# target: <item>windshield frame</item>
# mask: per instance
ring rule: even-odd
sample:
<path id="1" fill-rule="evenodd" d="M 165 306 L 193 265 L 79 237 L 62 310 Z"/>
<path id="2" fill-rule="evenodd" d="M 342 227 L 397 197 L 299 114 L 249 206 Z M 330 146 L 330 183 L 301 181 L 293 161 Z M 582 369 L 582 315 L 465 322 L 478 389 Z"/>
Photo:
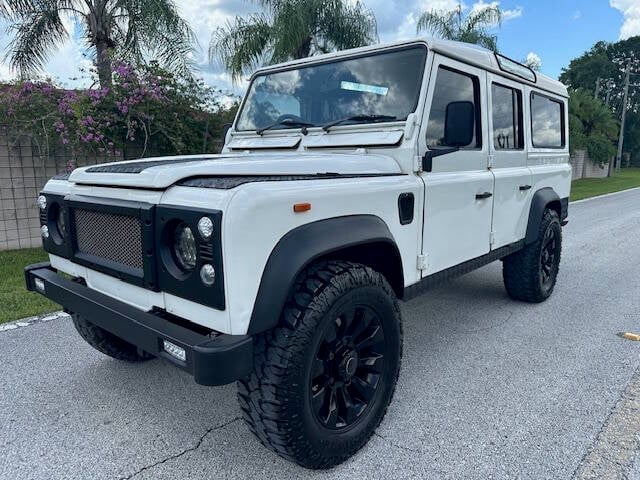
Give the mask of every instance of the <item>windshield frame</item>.
<path id="1" fill-rule="evenodd" d="M 425 72 L 428 62 L 429 49 L 426 42 L 419 41 L 400 45 L 396 45 L 363 51 L 343 55 L 339 53 L 329 58 L 316 60 L 312 57 L 308 57 L 303 60 L 298 60 L 286 64 L 264 67 L 256 71 L 251 75 L 249 84 L 243 98 L 233 123 L 233 133 L 244 134 L 258 134 L 256 129 L 238 130 L 237 124 L 246 106 L 250 91 L 255 81 L 260 77 L 283 72 L 298 70 L 309 67 L 337 63 L 361 58 L 374 57 L 380 55 L 420 48 L 424 50 L 423 62 L 420 69 L 420 80 L 418 84 L 418 90 L 412 110 L 407 113 L 407 118 L 417 111 L 423 93 Z M 349 123 L 336 126 L 336 130 L 342 127 L 350 127 L 363 125 L 367 126 L 394 123 L 406 123 L 406 118 L 386 121 Z M 280 128 L 272 128 L 267 132 L 300 131 L 301 127 L 288 127 L 284 126 Z M 305 127 L 309 130 L 322 129 L 322 124 L 312 127 Z"/>

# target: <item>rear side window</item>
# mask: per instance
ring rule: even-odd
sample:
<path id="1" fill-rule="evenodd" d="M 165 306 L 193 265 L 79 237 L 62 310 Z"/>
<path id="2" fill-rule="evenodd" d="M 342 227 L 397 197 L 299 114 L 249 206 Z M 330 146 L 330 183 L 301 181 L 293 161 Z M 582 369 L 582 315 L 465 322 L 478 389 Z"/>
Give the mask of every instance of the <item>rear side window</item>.
<path id="1" fill-rule="evenodd" d="M 438 70 L 427 128 L 427 145 L 431 147 L 444 145 L 445 123 L 445 118 L 447 105 L 452 102 L 466 101 L 474 103 L 476 121 L 474 134 L 471 142 L 468 147 L 475 148 L 481 148 L 481 138 L 479 81 L 477 77 L 465 74 L 440 66 Z"/>
<path id="2" fill-rule="evenodd" d="M 543 148 L 562 148 L 565 144 L 564 121 L 564 111 L 562 102 L 558 101 L 537 93 L 531 93 L 532 142 L 534 147 Z"/>
<path id="3" fill-rule="evenodd" d="M 524 143 L 522 125 L 522 92 L 518 90 L 497 84 L 492 84 L 492 104 L 493 136 L 494 148 L 497 150 L 519 150 L 524 148 Z"/>

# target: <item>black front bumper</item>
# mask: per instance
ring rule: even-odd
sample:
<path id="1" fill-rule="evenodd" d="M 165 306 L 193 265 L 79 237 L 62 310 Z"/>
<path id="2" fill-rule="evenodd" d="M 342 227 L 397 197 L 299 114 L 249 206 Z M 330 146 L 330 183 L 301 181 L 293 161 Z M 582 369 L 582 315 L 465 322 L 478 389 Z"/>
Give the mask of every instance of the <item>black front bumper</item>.
<path id="1" fill-rule="evenodd" d="M 64 307 L 66 311 L 76 313 L 96 325 L 147 352 L 166 359 L 178 367 L 192 374 L 196 382 L 203 385 L 221 385 L 229 383 L 250 374 L 253 362 L 253 344 L 251 336 L 222 334 L 215 332 L 208 334 L 187 327 L 188 322 L 177 324 L 155 314 L 143 311 L 91 289 L 84 285 L 61 276 L 47 263 L 29 265 L 25 270 L 27 289 L 41 294 Z M 164 339 L 184 349 L 186 353 L 186 360 L 182 361 L 164 351 Z"/>

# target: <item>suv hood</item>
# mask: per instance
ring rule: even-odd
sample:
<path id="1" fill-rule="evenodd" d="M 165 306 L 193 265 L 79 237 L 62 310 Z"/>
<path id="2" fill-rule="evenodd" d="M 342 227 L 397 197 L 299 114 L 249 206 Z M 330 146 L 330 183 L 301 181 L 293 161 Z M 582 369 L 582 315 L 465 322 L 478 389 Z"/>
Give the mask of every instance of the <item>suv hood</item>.
<path id="1" fill-rule="evenodd" d="M 281 153 L 266 153 L 177 156 L 152 158 L 78 168 L 71 173 L 69 181 L 80 184 L 159 189 L 168 187 L 183 179 L 194 177 L 238 176 L 251 175 L 294 175 L 335 173 L 340 174 L 395 174 L 402 173 L 400 167 L 394 159 L 385 155 L 357 153 L 341 154 L 332 153 L 314 154 L 297 152 Z"/>

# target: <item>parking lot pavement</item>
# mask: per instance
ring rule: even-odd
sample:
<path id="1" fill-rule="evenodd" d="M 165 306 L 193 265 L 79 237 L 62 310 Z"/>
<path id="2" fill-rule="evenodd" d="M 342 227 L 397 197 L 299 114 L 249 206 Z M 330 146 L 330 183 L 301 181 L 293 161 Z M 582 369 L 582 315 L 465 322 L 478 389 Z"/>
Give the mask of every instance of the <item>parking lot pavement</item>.
<path id="1" fill-rule="evenodd" d="M 614 424 L 620 411 L 636 420 L 639 410 L 621 408 L 636 386 L 640 344 L 615 336 L 620 331 L 640 331 L 640 247 L 640 190 L 571 205 L 558 286 L 553 296 L 544 304 L 532 305 L 509 301 L 502 286 L 500 263 L 493 264 L 402 305 L 405 339 L 403 368 L 394 400 L 377 434 L 355 457 L 329 472 L 311 472 L 284 461 L 261 446 L 240 420 L 233 386 L 210 388 L 195 385 L 189 376 L 156 359 L 141 365 L 123 364 L 95 352 L 77 336 L 68 317 L 0 332 L 1 387 L 0 392 L 0 477 L 8 479 L 225 478 L 407 478 L 589 478 L 589 462 L 618 454 Z M 634 462 L 638 432 L 627 431 L 624 441 L 633 445 L 618 463 L 620 472 L 640 472 Z M 608 440 L 613 453 L 600 448 Z"/>

